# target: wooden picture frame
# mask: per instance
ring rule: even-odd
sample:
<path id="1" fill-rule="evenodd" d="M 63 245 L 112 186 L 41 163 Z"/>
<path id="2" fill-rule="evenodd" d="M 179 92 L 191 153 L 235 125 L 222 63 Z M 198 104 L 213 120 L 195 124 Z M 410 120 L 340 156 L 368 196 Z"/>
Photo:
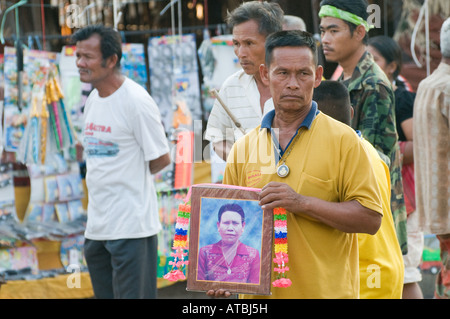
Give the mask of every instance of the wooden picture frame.
<path id="1" fill-rule="evenodd" d="M 259 205 L 259 190 L 233 187 L 217 184 L 217 186 L 211 184 L 207 186 L 201 185 L 193 185 L 191 191 L 191 206 L 189 244 L 189 265 L 187 271 L 187 290 L 196 291 L 204 291 L 222 289 L 235 293 L 269 295 L 271 287 L 273 231 L 273 216 L 271 210 L 263 211 Z"/>

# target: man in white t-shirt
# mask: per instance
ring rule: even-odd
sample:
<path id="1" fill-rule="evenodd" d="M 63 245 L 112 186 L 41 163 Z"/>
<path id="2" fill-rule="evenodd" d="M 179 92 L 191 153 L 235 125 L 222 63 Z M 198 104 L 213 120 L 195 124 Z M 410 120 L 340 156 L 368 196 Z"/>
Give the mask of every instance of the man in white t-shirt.
<path id="1" fill-rule="evenodd" d="M 251 1 L 244 3 L 230 13 L 227 18 L 227 23 L 232 29 L 234 51 L 239 60 L 242 69 L 233 74 L 224 81 L 219 93 L 220 98 L 239 122 L 237 126 L 218 101 L 215 101 L 209 117 L 205 134 L 205 139 L 209 140 L 214 150 L 219 157 L 225 160 L 234 142 L 246 133 L 260 124 L 263 115 L 274 108 L 269 88 L 262 83 L 259 73 L 260 64 L 264 64 L 265 54 L 265 40 L 268 35 L 282 29 L 283 17 L 283 11 L 277 3 Z"/>
<path id="2" fill-rule="evenodd" d="M 161 227 L 159 220 L 156 194 L 151 175 L 162 169 L 170 163 L 168 142 L 162 125 L 158 107 L 145 89 L 130 79 L 121 74 L 120 61 L 122 56 L 120 35 L 115 30 L 101 26 L 89 26 L 76 32 L 73 36 L 76 46 L 76 62 L 82 82 L 91 83 L 94 89 L 86 101 L 84 112 L 84 132 L 83 145 L 86 156 L 86 181 L 89 195 L 87 224 L 85 234 L 85 255 L 96 298 L 156 298 L 157 235 Z"/>

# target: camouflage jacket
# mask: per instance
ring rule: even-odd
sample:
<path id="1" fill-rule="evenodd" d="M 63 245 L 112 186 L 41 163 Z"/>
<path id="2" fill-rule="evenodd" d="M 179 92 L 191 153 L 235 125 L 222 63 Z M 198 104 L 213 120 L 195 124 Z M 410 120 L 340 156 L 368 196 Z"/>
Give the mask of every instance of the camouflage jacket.
<path id="1" fill-rule="evenodd" d="M 403 254 L 407 253 L 406 214 L 406 210 L 404 202 L 400 151 L 396 126 L 394 93 L 391 85 L 385 74 L 374 61 L 372 55 L 366 51 L 361 58 L 353 72 L 351 79 L 346 84 L 349 91 L 351 103 L 354 109 L 354 115 L 352 123 L 353 128 L 359 130 L 362 134 L 378 151 L 390 168 L 391 182 L 391 209 L 394 220 L 398 238 Z"/>

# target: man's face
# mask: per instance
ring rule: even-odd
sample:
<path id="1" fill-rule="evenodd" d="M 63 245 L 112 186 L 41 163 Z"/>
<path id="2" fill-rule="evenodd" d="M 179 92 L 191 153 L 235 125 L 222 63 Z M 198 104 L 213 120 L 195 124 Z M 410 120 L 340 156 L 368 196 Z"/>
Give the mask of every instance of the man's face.
<path id="1" fill-rule="evenodd" d="M 257 22 L 253 20 L 249 20 L 233 27 L 233 43 L 234 51 L 239 60 L 241 66 L 246 74 L 254 75 L 259 73 L 259 66 L 264 63 L 265 55 L 265 44 L 266 36 L 259 33 L 259 27 Z"/>
<path id="2" fill-rule="evenodd" d="M 232 211 L 227 211 L 222 214 L 220 221 L 217 224 L 218 230 L 224 244 L 228 244 L 229 245 L 234 243 L 239 239 L 242 234 L 244 230 L 245 223 L 242 222 L 242 218 L 240 214 L 236 212 Z"/>
<path id="3" fill-rule="evenodd" d="M 110 73 L 111 69 L 111 58 L 105 60 L 104 62 L 102 55 L 100 47 L 100 35 L 95 34 L 85 40 L 76 42 L 76 64 L 79 70 L 80 78 L 82 82 L 90 83 L 94 85 L 102 80 Z"/>
<path id="4" fill-rule="evenodd" d="M 320 84 L 323 71 L 321 66 L 316 67 L 312 51 L 307 47 L 278 47 L 273 50 L 271 63 L 268 68 L 263 66 L 261 76 L 264 81 L 269 85 L 275 108 L 287 111 L 292 110 L 298 110 L 304 106 L 310 106 L 314 88 Z"/>
<path id="5" fill-rule="evenodd" d="M 352 35 L 349 27 L 343 20 L 332 17 L 324 17 L 321 19 L 320 28 L 323 52 L 325 57 L 328 62 L 340 62 L 346 60 L 355 50 L 357 45 L 359 44 Z"/>

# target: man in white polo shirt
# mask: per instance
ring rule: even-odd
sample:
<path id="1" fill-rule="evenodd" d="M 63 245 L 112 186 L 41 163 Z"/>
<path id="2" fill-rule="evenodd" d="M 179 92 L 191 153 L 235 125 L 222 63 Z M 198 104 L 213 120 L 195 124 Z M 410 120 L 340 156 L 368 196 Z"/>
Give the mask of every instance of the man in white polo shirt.
<path id="1" fill-rule="evenodd" d="M 234 50 L 242 68 L 225 80 L 220 90 L 219 96 L 239 123 L 236 125 L 218 101 L 215 102 L 208 120 L 205 138 L 211 142 L 212 146 L 219 157 L 225 160 L 234 142 L 246 133 L 260 124 L 263 115 L 274 108 L 268 87 L 262 83 L 259 73 L 260 64 L 264 64 L 265 54 L 265 40 L 268 35 L 282 29 L 283 17 L 283 11 L 277 3 L 250 1 L 243 4 L 228 14 L 227 23 L 232 29 Z"/>

